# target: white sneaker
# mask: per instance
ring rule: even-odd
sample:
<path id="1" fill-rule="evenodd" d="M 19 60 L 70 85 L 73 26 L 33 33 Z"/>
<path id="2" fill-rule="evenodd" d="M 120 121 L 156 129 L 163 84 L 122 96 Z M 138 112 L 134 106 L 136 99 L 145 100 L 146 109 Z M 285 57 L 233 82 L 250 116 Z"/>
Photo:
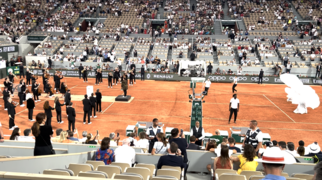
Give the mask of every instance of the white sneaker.
<path id="1" fill-rule="evenodd" d="M 61 121 L 60 124 L 63 124 L 64 122 L 65 121 Z"/>
<path id="2" fill-rule="evenodd" d="M 112 86 L 111 87 L 112 89 Z"/>
<path id="3" fill-rule="evenodd" d="M 92 118 L 92 116 L 89 117 Z"/>
<path id="4" fill-rule="evenodd" d="M 26 105 L 23 104 L 21 105 L 20 106 L 20 107 L 24 107 Z"/>
<path id="5" fill-rule="evenodd" d="M 7 108 L 3 109 L 6 111 L 7 111 Z"/>
<path id="6" fill-rule="evenodd" d="M 14 130 L 16 128 L 13 127 L 8 130 Z"/>
<path id="7" fill-rule="evenodd" d="M 83 82 L 85 82 L 84 80 Z"/>
<path id="8" fill-rule="evenodd" d="M 59 124 L 61 124 L 61 122 L 56 122 Z"/>
<path id="9" fill-rule="evenodd" d="M 29 121 L 33 122 L 36 120 L 33 119 Z"/>
<path id="10" fill-rule="evenodd" d="M 110 88 L 110 86 L 107 87 Z"/>
<path id="11" fill-rule="evenodd" d="M 14 126 L 16 128 L 19 126 Z"/>
<path id="12" fill-rule="evenodd" d="M 133 83 L 136 84 L 136 82 Z"/>
<path id="13" fill-rule="evenodd" d="M 94 118 L 97 118 L 97 116 L 94 116 Z"/>
<path id="14" fill-rule="evenodd" d="M 115 83 L 111 84 L 114 85 L 114 84 Z"/>
<path id="15" fill-rule="evenodd" d="M 86 124 L 86 122 L 85 122 L 82 124 Z"/>
<path id="16" fill-rule="evenodd" d="M 89 123 L 87 124 L 89 125 L 93 123 L 91 122 Z"/>

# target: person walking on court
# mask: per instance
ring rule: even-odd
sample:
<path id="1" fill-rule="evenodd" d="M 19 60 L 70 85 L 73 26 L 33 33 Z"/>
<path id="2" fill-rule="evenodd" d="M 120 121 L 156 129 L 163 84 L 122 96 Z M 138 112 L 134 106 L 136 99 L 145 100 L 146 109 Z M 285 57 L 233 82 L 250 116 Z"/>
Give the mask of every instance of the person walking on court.
<path id="1" fill-rule="evenodd" d="M 234 88 L 236 88 L 238 79 L 237 76 L 235 76 L 233 81 L 232 92 L 233 94 L 236 90 L 236 92 L 238 91 Z"/>
<path id="2" fill-rule="evenodd" d="M 83 118 L 83 124 L 86 124 L 86 116 L 88 116 L 88 124 L 91 124 L 90 119 L 91 109 L 91 105 L 92 107 L 90 100 L 89 100 L 87 95 L 83 96 L 86 98 L 82 100 L 83 102 L 84 117 Z"/>
<path id="3" fill-rule="evenodd" d="M 236 123 L 237 114 L 239 110 L 239 105 L 240 103 L 238 97 L 237 99 L 237 94 L 234 94 L 232 99 L 230 100 L 229 109 L 230 112 L 228 124 L 230 124 L 230 122 L 233 112 L 234 114 L 234 123 Z"/>
<path id="4" fill-rule="evenodd" d="M 144 65 L 142 65 L 141 70 L 141 81 L 144 81 L 145 76 L 144 78 L 145 74 L 145 69 Z"/>
<path id="5" fill-rule="evenodd" d="M 262 84 L 263 77 L 264 73 L 263 69 L 261 69 L 259 75 L 259 79 L 258 84 Z"/>
<path id="6" fill-rule="evenodd" d="M 211 83 L 210 79 L 208 78 L 205 82 L 205 88 L 206 96 L 208 93 L 208 91 L 210 87 Z"/>

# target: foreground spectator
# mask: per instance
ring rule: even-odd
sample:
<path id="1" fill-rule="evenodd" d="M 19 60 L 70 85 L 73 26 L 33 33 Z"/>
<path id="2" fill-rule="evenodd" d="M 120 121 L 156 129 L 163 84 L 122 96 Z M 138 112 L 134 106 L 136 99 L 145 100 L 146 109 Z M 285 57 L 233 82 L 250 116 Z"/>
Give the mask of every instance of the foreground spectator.
<path id="1" fill-rule="evenodd" d="M 187 149 L 196 150 L 200 150 L 200 146 L 195 144 L 196 140 L 196 137 L 195 136 L 191 136 L 190 138 L 190 142 Z"/>
<path id="2" fill-rule="evenodd" d="M 35 142 L 35 141 L 32 136 L 30 136 L 31 133 L 31 129 L 25 129 L 24 132 L 24 136 L 18 136 L 18 139 L 16 140 L 21 141 Z"/>
<path id="3" fill-rule="evenodd" d="M 287 144 L 287 148 L 288 150 L 286 151 L 296 157 L 300 155 L 296 152 L 298 151 L 295 151 L 295 147 L 293 142 L 288 142 Z"/>
<path id="4" fill-rule="evenodd" d="M 131 147 L 130 146 L 130 142 L 128 138 L 126 139 L 124 139 L 122 143 L 123 143 L 123 145 L 115 149 L 115 162 L 124 163 L 128 163 L 132 168 L 132 166 L 135 162 L 135 150 Z"/>
<path id="5" fill-rule="evenodd" d="M 178 150 L 178 145 L 176 143 L 172 142 L 170 146 L 170 151 L 168 155 L 160 157 L 157 165 L 157 169 L 161 169 L 164 165 L 177 167 L 181 167 L 182 170 L 185 166 L 185 164 L 180 152 L 179 148 Z"/>
<path id="6" fill-rule="evenodd" d="M 286 164 L 293 164 L 293 163 L 289 161 L 283 156 L 286 153 L 282 153 L 282 151 L 278 148 L 268 148 L 264 153 L 262 159 L 258 159 L 255 161 L 260 162 L 262 162 L 264 169 L 264 173 L 267 175 L 261 180 L 286 180 L 286 178 L 282 176 L 282 173 L 284 168 Z"/>
<path id="7" fill-rule="evenodd" d="M 180 148 L 181 154 L 182 156 L 183 154 L 185 166 L 184 176 L 186 177 L 186 173 L 188 168 L 188 164 L 187 163 L 188 161 L 186 149 L 188 146 L 187 141 L 181 136 L 183 136 L 183 132 L 181 129 L 181 134 L 179 134 L 179 132 L 178 128 L 175 128 L 171 130 L 171 139 L 169 139 L 169 143 L 175 142 L 178 146 L 179 150 Z"/>
<path id="8" fill-rule="evenodd" d="M 53 133 L 52 127 L 50 126 L 46 126 L 45 123 L 46 122 L 45 120 L 46 116 L 45 113 L 40 113 L 36 115 L 36 121 L 33 125 L 31 129 L 32 129 L 32 133 L 35 137 L 35 143 L 34 152 L 34 156 L 46 155 L 55 154 L 53 150 L 52 144 L 50 139 Z"/>
<path id="9" fill-rule="evenodd" d="M 283 155 L 286 160 L 291 162 L 296 163 L 296 160 L 293 154 L 289 153 L 286 149 L 286 143 L 283 141 L 279 141 L 281 142 L 278 142 L 279 147 L 284 155 Z"/>
<path id="10" fill-rule="evenodd" d="M 228 138 L 229 148 L 230 150 L 234 150 L 238 153 L 241 153 L 241 149 L 235 146 L 235 139 L 231 137 Z"/>
<path id="11" fill-rule="evenodd" d="M 74 133 L 72 131 L 68 131 L 68 140 L 72 142 L 74 141 L 79 142 L 78 135 L 78 133 L 77 128 L 75 133 L 77 136 L 77 138 L 74 137 Z"/>
<path id="12" fill-rule="evenodd" d="M 110 149 L 110 138 L 106 137 L 102 140 L 101 145 L 101 147 L 97 150 L 96 155 L 96 161 L 104 161 L 105 165 L 107 165 L 112 164 L 110 163 L 114 161 L 114 150 L 112 149 Z"/>
<path id="13" fill-rule="evenodd" d="M 88 133 L 87 136 L 87 141 L 86 139 L 85 144 L 95 144 L 99 143 L 100 145 L 99 138 L 99 134 L 97 134 L 94 138 L 93 135 L 90 133 Z"/>
<path id="14" fill-rule="evenodd" d="M 229 148 L 227 146 L 223 146 L 221 149 L 221 153 L 220 157 L 216 157 L 214 161 L 213 168 L 214 170 L 219 169 L 233 169 L 233 166 L 231 161 L 229 157 Z M 209 171 L 209 168 L 208 169 Z"/>
<path id="15" fill-rule="evenodd" d="M 145 149 L 144 152 L 146 152 L 148 150 L 149 146 L 149 140 L 145 137 L 147 137 L 145 132 L 140 132 L 139 135 L 139 140 L 137 141 L 137 145 L 136 147 L 144 148 Z"/>
<path id="16" fill-rule="evenodd" d="M 158 133 L 157 136 L 158 141 L 154 143 L 154 145 L 151 153 L 152 155 L 157 154 L 168 154 L 168 150 L 170 147 L 170 146 L 165 137 L 164 133 Z"/>
<path id="17" fill-rule="evenodd" d="M 314 168 L 314 175 L 313 180 L 317 180 L 322 179 L 322 162 L 319 162 Z"/>
<path id="18" fill-rule="evenodd" d="M 14 131 L 13 129 L 12 133 L 10 137 L 10 140 L 18 140 L 18 136 L 19 138 L 21 131 L 20 133 L 20 128 L 16 128 L 18 127 L 14 128 Z"/>
<path id="19" fill-rule="evenodd" d="M 257 165 L 258 167 L 258 162 L 254 160 L 258 159 L 258 158 L 255 154 L 255 150 L 253 146 L 249 144 L 245 144 L 244 149 L 244 150 L 243 154 L 242 154 L 237 157 L 232 157 L 230 158 L 231 160 L 236 162 L 240 162 L 240 166 L 237 173 L 239 174 L 243 171 L 245 170 L 248 171 L 256 171 Z"/>

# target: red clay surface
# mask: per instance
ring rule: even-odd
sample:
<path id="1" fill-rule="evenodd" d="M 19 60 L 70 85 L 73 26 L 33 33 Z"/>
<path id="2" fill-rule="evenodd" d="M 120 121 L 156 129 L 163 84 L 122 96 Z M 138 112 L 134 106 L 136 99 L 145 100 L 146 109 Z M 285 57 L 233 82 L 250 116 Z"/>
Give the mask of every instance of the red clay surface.
<path id="1" fill-rule="evenodd" d="M 229 112 L 229 102 L 232 96 L 231 88 L 232 84 L 224 83 L 212 83 L 208 96 L 203 99 L 207 102 L 203 104 L 203 125 L 205 132 L 214 133 L 216 129 L 227 130 L 234 126 L 249 127 L 249 121 L 254 119 L 258 121 L 258 125 L 264 133 L 269 133 L 273 140 L 293 142 L 297 145 L 298 140 L 303 140 L 308 144 L 320 140 L 322 136 L 321 112 L 322 106 L 314 110 L 308 108 L 308 114 L 301 115 L 293 113 L 297 106 L 286 101 L 285 85 L 278 85 L 238 84 L 237 88 L 240 101 L 240 110 L 237 119 L 237 124 L 228 124 Z M 102 103 L 102 109 L 103 113 L 97 113 L 97 118 L 91 119 L 92 125 L 83 125 L 82 101 L 73 101 L 77 112 L 76 119 L 76 126 L 80 133 L 85 130 L 94 134 L 98 129 L 102 138 L 112 132 L 119 132 L 122 138 L 124 138 L 127 125 L 135 125 L 137 121 L 152 121 L 153 118 L 158 118 L 160 122 L 164 123 L 164 127 L 174 127 L 181 128 L 185 131 L 189 131 L 191 103 L 189 103 L 188 93 L 189 89 L 189 82 L 153 81 L 142 81 L 138 80 L 134 86 L 129 86 L 128 94 L 135 98 L 131 103 L 106 102 Z M 103 84 L 94 86 L 94 79 L 89 79 L 89 83 L 83 83 L 83 81 L 77 78 L 64 78 L 73 95 L 81 95 L 85 94 L 87 85 L 93 85 L 95 91 L 98 87 L 104 96 L 116 96 L 122 94 L 120 87 L 120 83 L 112 88 L 107 88 L 107 79 L 103 80 Z M 32 122 L 28 122 L 28 112 L 26 108 L 17 106 L 16 111 L 17 113 L 15 123 L 23 130 L 32 126 Z M 52 126 L 55 131 L 57 128 L 68 129 L 67 115 L 63 106 L 62 116 L 64 124 L 57 124 L 55 110 L 53 110 Z M 1 102 L 2 107 L 0 108 L 1 122 L 4 134 L 8 135 L 12 133 L 8 129 L 8 118 L 7 111 L 3 111 L 3 101 L 1 97 Z M 42 101 L 36 103 L 36 107 L 34 111 L 34 116 L 38 113 L 43 111 L 44 98 Z M 322 86 L 312 86 L 318 94 L 321 102 Z M 49 100 L 52 107 L 54 98 L 50 98 Z M 16 94 L 14 101 L 19 101 Z M 200 83 L 196 86 L 201 90 Z M 37 81 L 41 82 L 41 78 Z"/>

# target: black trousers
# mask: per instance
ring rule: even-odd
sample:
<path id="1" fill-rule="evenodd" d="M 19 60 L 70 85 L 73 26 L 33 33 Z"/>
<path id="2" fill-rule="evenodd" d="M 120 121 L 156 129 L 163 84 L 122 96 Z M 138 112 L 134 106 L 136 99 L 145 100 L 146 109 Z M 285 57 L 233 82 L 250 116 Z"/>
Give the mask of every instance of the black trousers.
<path id="1" fill-rule="evenodd" d="M 38 92 L 34 93 L 36 92 L 33 92 L 34 100 L 39 100 Z"/>
<path id="2" fill-rule="evenodd" d="M 92 112 L 88 111 L 84 111 L 84 113 L 83 122 L 86 123 L 86 116 L 88 116 L 88 124 L 90 121 L 90 113 Z"/>
<path id="3" fill-rule="evenodd" d="M 28 109 L 28 119 L 31 120 L 33 119 L 33 109 Z"/>
<path id="4" fill-rule="evenodd" d="M 132 84 L 133 86 L 134 83 L 132 78 L 130 78 L 130 84 Z"/>
<path id="5" fill-rule="evenodd" d="M 96 104 L 96 110 L 99 112 L 101 112 L 101 101 L 98 101 Z"/>
<path id="6" fill-rule="evenodd" d="M 96 116 L 96 110 L 95 105 L 91 107 L 91 111 L 90 113 L 91 117 L 93 112 L 93 116 Z"/>
<path id="7" fill-rule="evenodd" d="M 56 109 L 57 118 L 57 122 L 61 122 L 62 120 L 61 111 L 57 111 Z"/>
<path id="8" fill-rule="evenodd" d="M 320 75 L 320 71 L 317 71 L 315 77 L 319 77 Z"/>
<path id="9" fill-rule="evenodd" d="M 4 100 L 4 106 L 6 110 L 7 108 L 7 104 L 8 102 L 6 97 Z"/>
<path id="10" fill-rule="evenodd" d="M 74 132 L 75 128 L 75 121 L 72 121 L 68 120 L 68 128 L 70 131 L 72 127 L 72 131 Z"/>
<path id="11" fill-rule="evenodd" d="M 87 76 L 83 76 L 83 80 L 85 81 L 88 81 Z"/>
<path id="12" fill-rule="evenodd" d="M 24 79 L 25 75 L 23 69 L 21 72 L 20 70 L 20 79 L 21 77 L 22 75 Z"/>
<path id="13" fill-rule="evenodd" d="M 117 84 L 119 78 L 118 77 L 114 77 L 113 79 L 113 83 L 116 83 Z"/>
<path id="14" fill-rule="evenodd" d="M 112 80 L 108 80 L 108 86 L 112 87 Z"/>
<path id="15" fill-rule="evenodd" d="M 201 146 L 202 144 L 202 140 L 198 140 L 194 143 L 197 145 Z"/>
<path id="16" fill-rule="evenodd" d="M 237 85 L 238 84 L 234 84 L 232 88 L 232 90 L 233 94 L 235 90 L 237 93 L 237 90 L 235 89 Z"/>
<path id="17" fill-rule="evenodd" d="M 9 119 L 9 129 L 15 126 L 14 119 L 15 119 L 15 115 L 11 115 L 11 117 Z"/>
<path id="18" fill-rule="evenodd" d="M 34 151 L 34 156 L 49 155 L 53 154 L 52 153 L 52 146 L 50 145 L 48 146 L 35 146 Z"/>
<path id="19" fill-rule="evenodd" d="M 209 87 L 205 87 L 205 90 L 207 93 L 208 94 Z"/>
<path id="20" fill-rule="evenodd" d="M 22 93 L 18 93 L 19 99 L 19 104 L 22 105 L 23 103 L 24 97 L 24 93 L 20 92 Z"/>
<path id="21" fill-rule="evenodd" d="M 124 94 L 125 97 L 127 94 L 127 90 L 123 90 Z"/>
<path id="22" fill-rule="evenodd" d="M 237 109 L 230 108 L 232 109 L 230 109 L 229 122 L 230 122 L 233 112 L 234 114 L 234 122 L 236 122 L 237 114 Z"/>
<path id="23" fill-rule="evenodd" d="M 30 78 L 27 78 L 26 85 L 30 85 Z"/>
<path id="24" fill-rule="evenodd" d="M 51 126 L 51 121 L 52 117 L 48 117 L 47 115 L 47 119 L 45 125 L 50 126 Z"/>
<path id="25" fill-rule="evenodd" d="M 99 84 L 100 82 L 100 77 L 96 76 L 96 82 L 94 83 Z"/>
<path id="26" fill-rule="evenodd" d="M 144 81 L 145 80 L 145 76 L 144 78 L 145 74 L 143 73 L 141 73 L 141 81 Z"/>
<path id="27" fill-rule="evenodd" d="M 82 75 L 81 71 L 79 71 L 79 79 L 81 79 L 81 75 Z"/>
<path id="28" fill-rule="evenodd" d="M 262 84 L 262 81 L 263 77 L 259 76 L 259 79 L 258 84 Z"/>

